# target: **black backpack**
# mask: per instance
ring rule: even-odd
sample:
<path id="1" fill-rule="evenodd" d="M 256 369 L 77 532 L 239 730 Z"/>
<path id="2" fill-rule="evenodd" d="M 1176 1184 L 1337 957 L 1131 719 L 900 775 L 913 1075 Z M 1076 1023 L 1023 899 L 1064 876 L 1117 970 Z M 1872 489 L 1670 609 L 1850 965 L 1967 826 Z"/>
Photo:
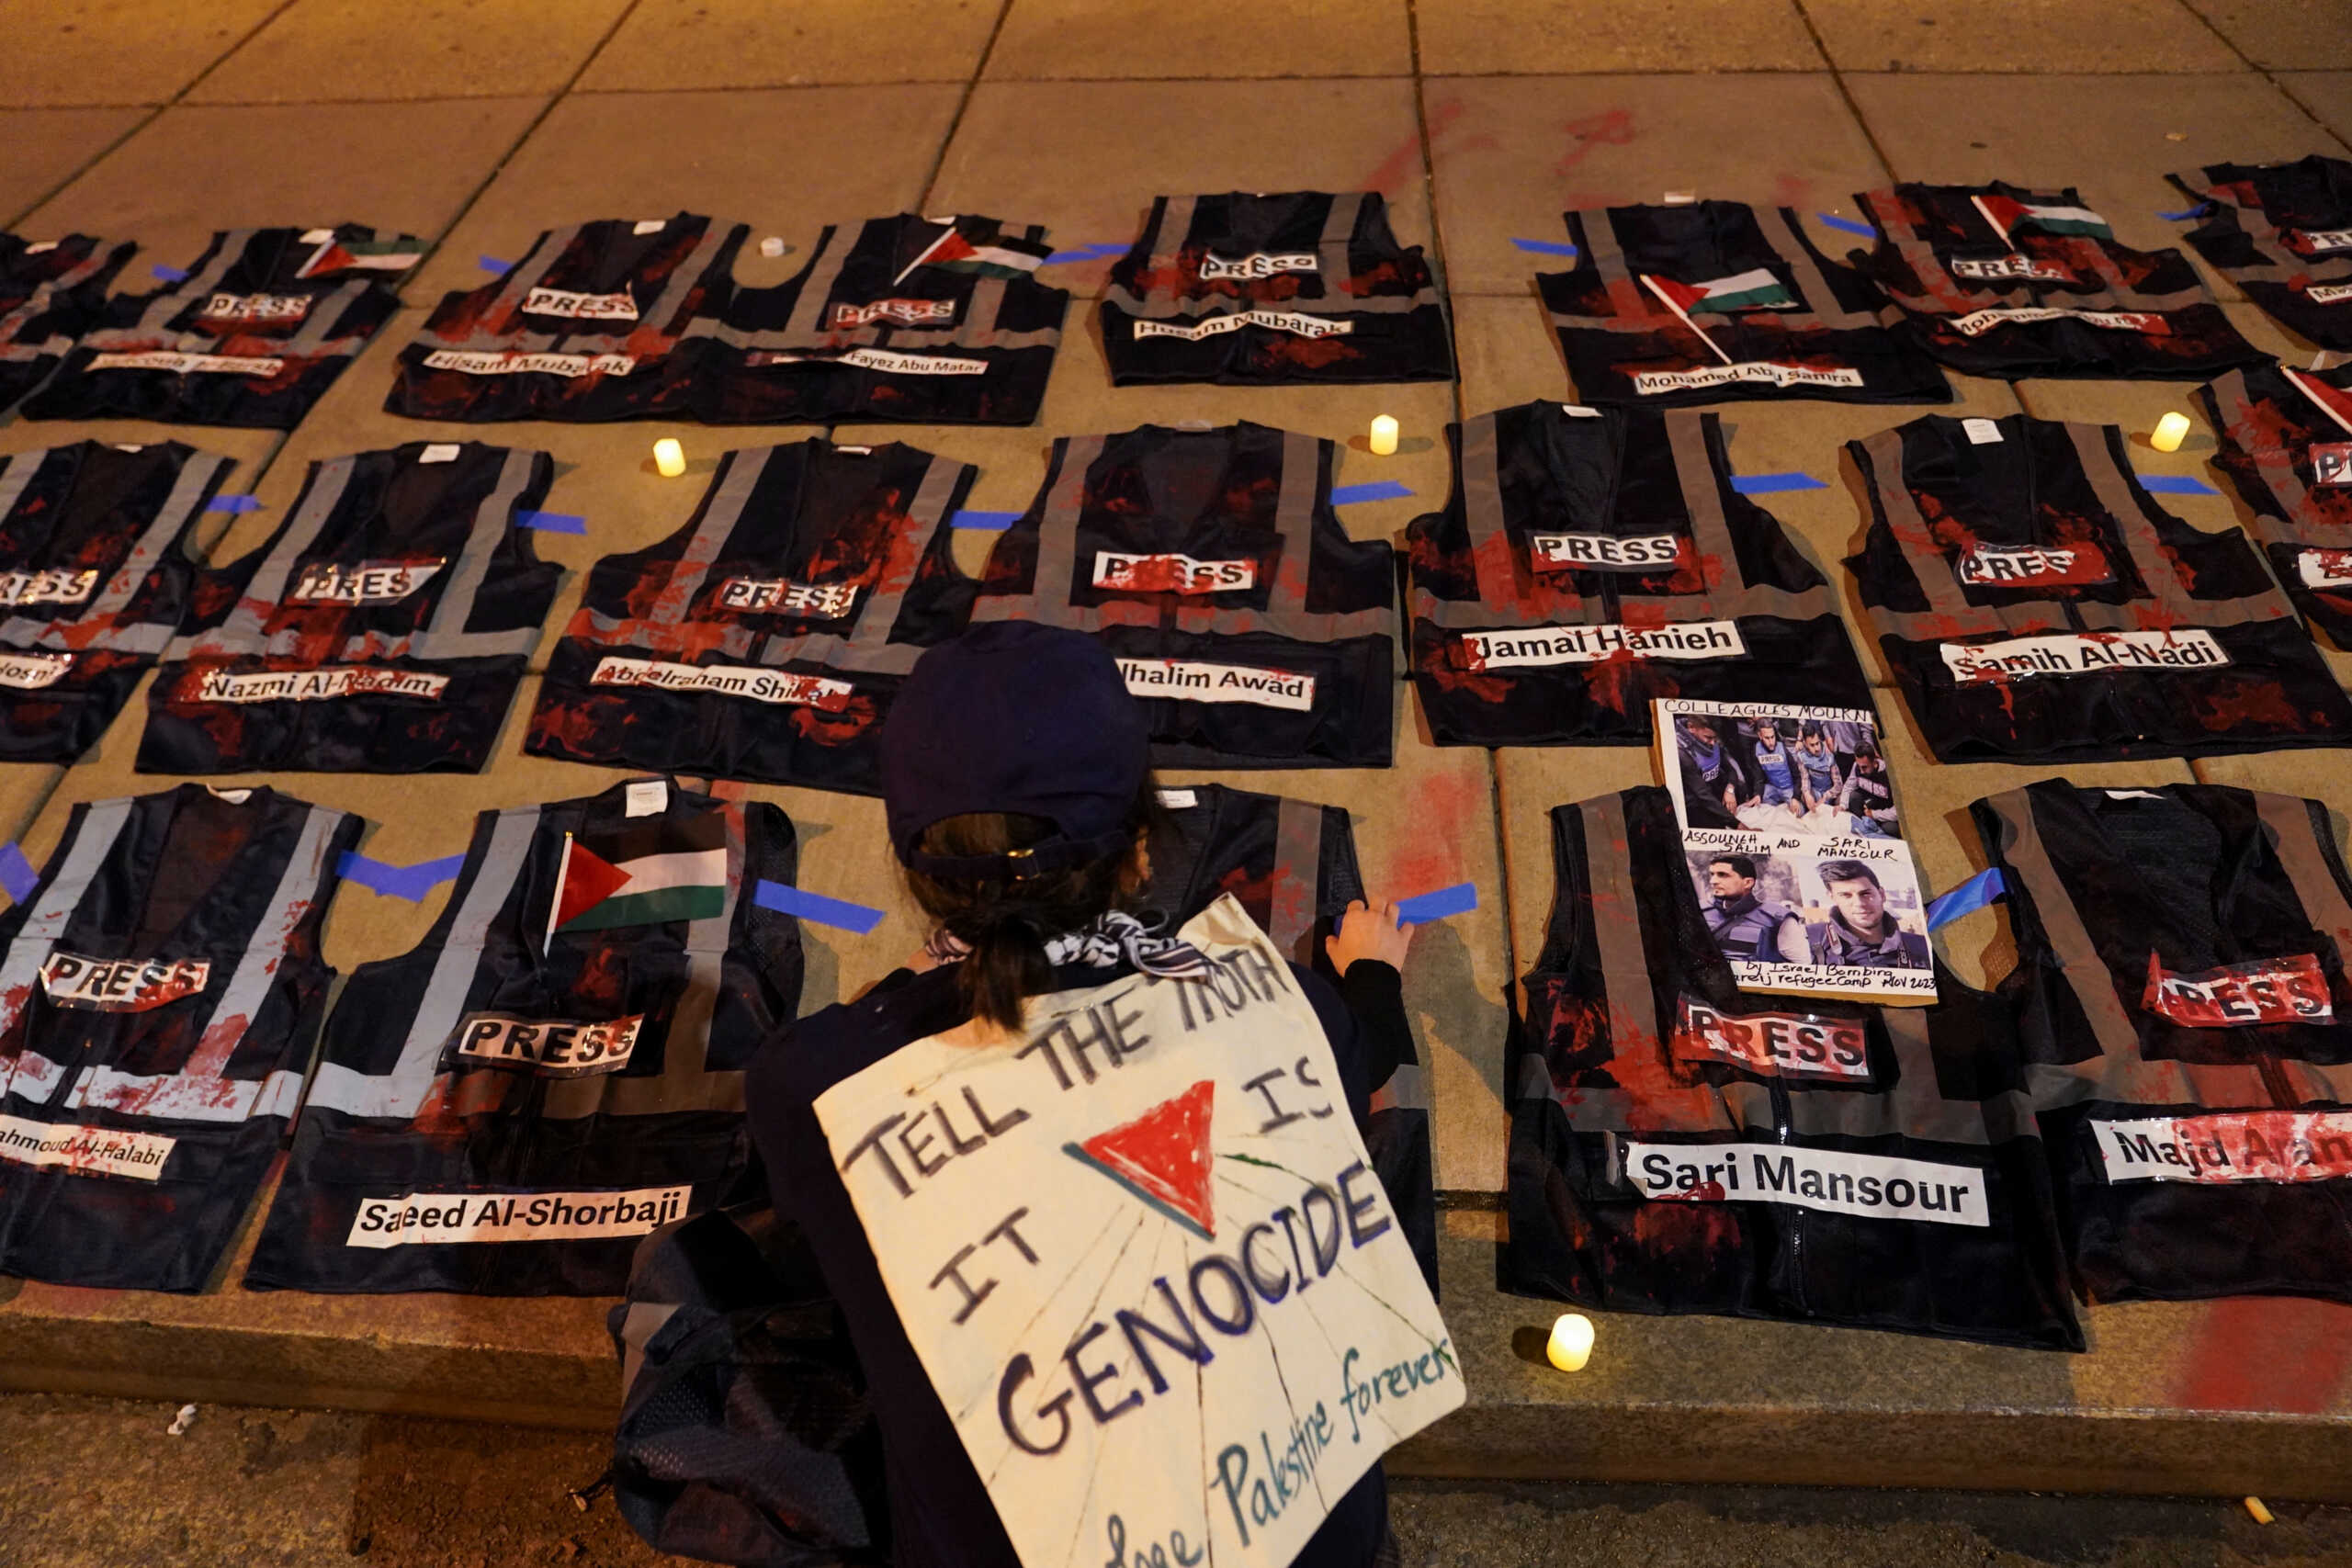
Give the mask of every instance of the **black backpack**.
<path id="1" fill-rule="evenodd" d="M 624 1402 L 607 1481 L 626 1522 L 658 1551 L 752 1568 L 869 1568 L 887 1560 L 881 1446 L 859 1364 L 817 1263 L 796 1227 L 763 1207 L 716 1211 L 663 1227 L 646 1237 L 635 1253 L 625 1298 L 608 1315 L 608 1328 L 623 1364 Z"/>

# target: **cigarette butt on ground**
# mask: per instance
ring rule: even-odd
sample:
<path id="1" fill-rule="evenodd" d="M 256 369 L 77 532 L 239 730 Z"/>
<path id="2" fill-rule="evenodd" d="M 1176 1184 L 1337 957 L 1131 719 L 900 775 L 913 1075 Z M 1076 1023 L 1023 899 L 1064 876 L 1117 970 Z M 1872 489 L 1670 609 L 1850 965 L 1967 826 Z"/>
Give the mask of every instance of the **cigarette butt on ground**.
<path id="1" fill-rule="evenodd" d="M 2275 1517 L 2258 1496 L 2249 1495 L 2243 1499 L 2245 1508 L 2257 1524 L 2267 1526 L 2275 1522 Z"/>

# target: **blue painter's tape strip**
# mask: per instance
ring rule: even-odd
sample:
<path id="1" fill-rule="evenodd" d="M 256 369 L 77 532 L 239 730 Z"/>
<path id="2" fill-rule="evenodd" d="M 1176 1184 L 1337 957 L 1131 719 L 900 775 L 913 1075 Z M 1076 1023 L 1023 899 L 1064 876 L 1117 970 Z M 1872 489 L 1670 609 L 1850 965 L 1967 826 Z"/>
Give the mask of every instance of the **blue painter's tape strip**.
<path id="1" fill-rule="evenodd" d="M 1952 920 L 1986 907 L 2005 893 L 2005 884 L 2001 869 L 1994 868 L 1975 874 L 1956 887 L 1932 899 L 1928 906 L 1927 919 L 1930 931 L 1935 930 Z"/>
<path id="2" fill-rule="evenodd" d="M 1053 253 L 1046 257 L 1042 265 L 1057 265 L 1099 259 L 1122 254 L 1128 248 L 1125 243 L 1095 243 Z"/>
<path id="3" fill-rule="evenodd" d="M 586 532 L 585 518 L 581 515 L 530 510 L 526 510 L 516 513 L 515 525 L 534 530 L 583 536 Z"/>
<path id="4" fill-rule="evenodd" d="M 32 894 L 39 883 L 39 874 L 16 842 L 0 845 L 0 886 L 13 901 L 21 904 Z"/>
<path id="5" fill-rule="evenodd" d="M 1369 502 L 1407 498 L 1414 493 L 1408 487 L 1391 479 L 1352 485 L 1334 487 L 1329 495 L 1332 505 L 1343 505 Z"/>
<path id="6" fill-rule="evenodd" d="M 1573 244 L 1518 237 L 1512 237 L 1511 243 L 1517 248 L 1525 252 L 1540 254 L 1575 257 L 1579 254 L 1577 247 Z"/>
<path id="7" fill-rule="evenodd" d="M 761 907 L 862 934 L 870 933 L 884 918 L 881 910 L 806 891 L 792 886 L 762 879 L 755 889 L 755 902 Z"/>
<path id="8" fill-rule="evenodd" d="M 962 509 L 953 513 L 950 520 L 952 528 L 988 531 L 1002 531 L 1012 526 L 1023 514 L 1018 512 L 983 511 Z"/>
<path id="9" fill-rule="evenodd" d="M 392 865 L 356 852 L 346 852 L 338 863 L 338 874 L 345 879 L 360 884 L 379 895 L 420 903 L 438 884 L 454 879 L 462 869 L 466 857 L 462 853 L 406 866 Z"/>
<path id="10" fill-rule="evenodd" d="M 1736 491 L 1744 494 L 1767 493 L 1780 491 L 1821 490 L 1827 488 L 1826 482 L 1802 472 L 1780 472 L 1735 476 L 1731 483 Z"/>
<path id="11" fill-rule="evenodd" d="M 239 493 L 223 493 L 213 496 L 207 504 L 206 511 L 215 513 L 244 513 L 261 510 L 263 504 L 254 495 Z"/>
<path id="12" fill-rule="evenodd" d="M 159 264 L 151 268 L 153 276 L 161 280 L 175 283 L 187 280 L 190 275 L 187 270 Z"/>
<path id="13" fill-rule="evenodd" d="M 2143 487 L 2152 493 L 2202 495 L 2219 495 L 2218 490 L 2191 476 L 2142 474 L 2138 477 Z"/>
<path id="14" fill-rule="evenodd" d="M 2160 212 L 2156 215 L 2165 220 L 2180 221 L 2193 220 L 2202 216 L 2203 209 L 2201 205 L 2177 212 Z"/>
<path id="15" fill-rule="evenodd" d="M 491 273 L 503 274 L 511 270 L 515 264 L 487 254 L 480 254 L 478 258 L 478 266 L 481 270 Z"/>
<path id="16" fill-rule="evenodd" d="M 1477 893 L 1474 884 L 1464 883 L 1399 900 L 1398 916 L 1400 924 L 1409 925 L 1431 921 L 1475 909 L 1477 906 Z"/>
<path id="17" fill-rule="evenodd" d="M 1875 238 L 1877 231 L 1869 223 L 1847 219 L 1826 212 L 1816 212 L 1815 216 L 1817 220 L 1828 227 L 1862 237 Z"/>

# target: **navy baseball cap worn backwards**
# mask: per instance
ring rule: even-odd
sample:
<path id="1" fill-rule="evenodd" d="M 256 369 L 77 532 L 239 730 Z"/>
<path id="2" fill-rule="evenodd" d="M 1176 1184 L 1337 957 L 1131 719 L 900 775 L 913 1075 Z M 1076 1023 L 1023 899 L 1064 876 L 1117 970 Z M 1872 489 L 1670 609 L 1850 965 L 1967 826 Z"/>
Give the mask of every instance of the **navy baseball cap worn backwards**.
<path id="1" fill-rule="evenodd" d="M 1057 872 L 1114 854 L 1128 844 L 1128 817 L 1148 771 L 1149 741 L 1145 716 L 1108 651 L 1084 633 L 1026 622 L 983 623 L 922 654 L 892 704 L 880 738 L 882 790 L 892 846 L 903 864 L 928 874 L 977 880 Z M 981 813 L 1023 814 L 1049 820 L 1058 831 L 1035 845 L 1004 854 L 950 856 L 923 852 L 917 844 L 925 829 L 950 817 Z"/>

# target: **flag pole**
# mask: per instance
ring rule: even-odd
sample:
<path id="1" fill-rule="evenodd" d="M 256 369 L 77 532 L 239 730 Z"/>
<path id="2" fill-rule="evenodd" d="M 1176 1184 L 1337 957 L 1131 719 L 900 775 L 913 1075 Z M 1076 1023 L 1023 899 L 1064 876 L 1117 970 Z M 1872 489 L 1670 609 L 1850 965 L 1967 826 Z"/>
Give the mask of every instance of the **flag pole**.
<path id="1" fill-rule="evenodd" d="M 1726 367 L 1736 363 L 1657 284 L 1649 275 L 1640 275 L 1642 283 L 1679 320 L 1695 333 Z"/>
<path id="2" fill-rule="evenodd" d="M 543 942 L 543 957 L 551 953 L 551 944 L 562 903 L 563 888 L 573 842 L 573 835 L 567 830 L 559 863 L 559 873 L 550 902 L 547 930 Z"/>

